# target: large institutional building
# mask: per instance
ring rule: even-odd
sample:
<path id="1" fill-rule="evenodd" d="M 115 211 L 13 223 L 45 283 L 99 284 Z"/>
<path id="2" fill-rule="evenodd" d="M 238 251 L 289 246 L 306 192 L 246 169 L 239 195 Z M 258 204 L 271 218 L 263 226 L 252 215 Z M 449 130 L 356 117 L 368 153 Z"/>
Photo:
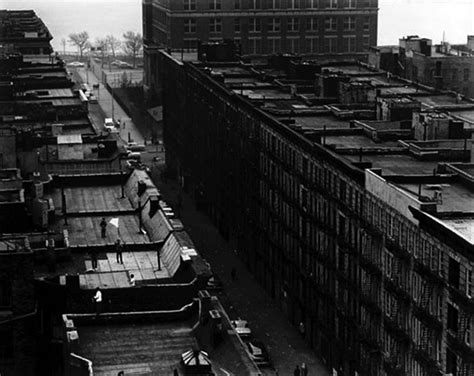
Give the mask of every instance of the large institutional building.
<path id="1" fill-rule="evenodd" d="M 168 168 L 176 173 L 184 186 L 237 248 L 251 271 L 295 325 L 304 324 L 304 335 L 334 374 L 348 376 L 376 376 L 395 375 L 428 376 L 442 375 L 471 376 L 474 371 L 473 313 L 474 213 L 472 127 L 474 123 L 474 102 L 456 95 L 413 83 L 360 63 L 318 63 L 280 55 L 260 64 L 236 63 L 187 62 L 164 51 L 158 55 L 164 94 L 164 133 Z"/>
<path id="2" fill-rule="evenodd" d="M 322 54 L 336 56 L 343 54 L 363 57 L 368 48 L 377 45 L 378 0 L 180 0 L 176 1 L 164 0 L 143 0 L 144 67 L 145 71 L 144 86 L 149 98 L 159 93 L 156 89 L 158 76 L 156 58 L 156 51 L 165 48 L 183 52 L 197 49 L 198 43 L 220 41 L 227 39 L 236 41 L 240 47 L 241 55 L 250 55 L 257 56 L 281 53 L 289 53 L 313 56 Z"/>
<path id="3" fill-rule="evenodd" d="M 145 42 L 173 49 L 196 49 L 197 42 L 220 41 L 224 39 L 233 39 L 240 42 L 244 54 L 299 53 L 351 53 L 364 51 L 371 45 L 376 45 L 377 37 L 377 22 L 378 0 L 194 0 L 170 1 L 166 0 L 143 0 L 144 36 Z"/>

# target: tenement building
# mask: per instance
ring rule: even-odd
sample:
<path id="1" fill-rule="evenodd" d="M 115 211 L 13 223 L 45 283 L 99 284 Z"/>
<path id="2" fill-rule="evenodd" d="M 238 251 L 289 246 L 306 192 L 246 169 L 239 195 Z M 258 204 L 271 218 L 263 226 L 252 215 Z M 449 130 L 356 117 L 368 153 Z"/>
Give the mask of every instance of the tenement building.
<path id="1" fill-rule="evenodd" d="M 472 131 L 474 120 L 474 102 L 455 95 L 410 82 L 359 63 L 320 63 L 282 56 L 257 64 L 245 63 L 184 62 L 162 51 L 159 58 L 164 90 L 164 132 L 168 170 L 177 174 L 185 189 L 193 194 L 197 205 L 208 214 L 239 251 L 250 270 L 295 325 L 303 324 L 303 335 L 335 375 L 399 375 L 428 376 L 449 374 L 468 376 L 474 373 L 474 346 L 472 321 L 474 311 L 472 271 L 474 211 Z"/>
<path id="2" fill-rule="evenodd" d="M 282 53 L 290 53 L 314 55 L 321 54 L 360 54 L 377 43 L 378 0 L 181 0 L 177 1 L 161 0 L 143 0 L 143 24 L 145 71 L 145 86 L 156 87 L 155 54 L 158 48 L 166 48 L 184 50 L 196 49 L 199 42 L 221 41 L 227 39 L 236 41 L 240 46 L 242 55 L 256 55 Z"/>
<path id="3" fill-rule="evenodd" d="M 72 80 L 63 60 L 51 55 L 50 36 L 45 26 L 33 11 L 16 12 L 0 11 L 0 42 L 7 40 L 0 55 L 0 375 L 5 376 L 55 375 L 78 376 L 130 374 L 150 375 L 219 374 L 221 367 L 236 375 L 258 375 L 259 370 L 219 301 L 205 290 L 212 273 L 209 264 L 201 257 L 184 225 L 164 199 L 146 171 L 132 166 L 123 160 L 127 155 L 118 133 L 104 131 L 101 117 L 89 110 L 87 98 Z"/>

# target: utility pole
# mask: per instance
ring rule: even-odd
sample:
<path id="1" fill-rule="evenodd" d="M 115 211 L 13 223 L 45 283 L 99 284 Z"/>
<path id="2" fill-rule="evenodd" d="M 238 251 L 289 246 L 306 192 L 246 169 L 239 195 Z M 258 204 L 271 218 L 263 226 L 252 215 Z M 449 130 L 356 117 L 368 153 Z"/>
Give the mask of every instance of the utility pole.
<path id="1" fill-rule="evenodd" d="M 114 98 L 113 91 L 115 82 L 111 82 L 110 88 L 111 88 L 112 104 L 112 120 L 115 121 L 114 118 Z"/>

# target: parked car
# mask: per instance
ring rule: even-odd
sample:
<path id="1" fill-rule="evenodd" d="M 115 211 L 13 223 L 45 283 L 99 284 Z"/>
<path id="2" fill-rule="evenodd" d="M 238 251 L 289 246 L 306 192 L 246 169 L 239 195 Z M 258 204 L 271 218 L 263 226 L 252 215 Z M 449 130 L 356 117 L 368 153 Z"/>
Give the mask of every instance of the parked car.
<path id="1" fill-rule="evenodd" d="M 141 151 L 145 151 L 145 145 L 136 143 L 137 142 L 129 142 L 126 147 L 128 151 L 137 151 L 137 152 Z"/>
<path id="2" fill-rule="evenodd" d="M 98 100 L 96 96 L 92 94 L 89 97 L 89 103 L 93 104 L 97 104 L 98 102 Z"/>
<path id="3" fill-rule="evenodd" d="M 239 318 L 240 319 L 235 320 L 232 320 L 231 323 L 238 335 L 242 338 L 246 337 L 250 337 L 252 332 L 250 328 L 248 326 L 248 322 Z"/>
<path id="4" fill-rule="evenodd" d="M 124 62 L 122 60 L 118 66 L 121 68 L 133 69 L 133 65 L 129 64 L 130 63 Z"/>
<path id="5" fill-rule="evenodd" d="M 105 118 L 104 122 L 104 126 L 106 130 L 107 130 L 111 133 L 117 133 L 120 131 L 116 128 L 115 123 L 112 118 Z"/>
<path id="6" fill-rule="evenodd" d="M 250 340 L 245 343 L 247 351 L 250 357 L 257 365 L 262 366 L 266 366 L 270 364 L 268 353 L 265 346 L 261 341 L 255 340 Z"/>
<path id="7" fill-rule="evenodd" d="M 83 63 L 78 61 L 74 61 L 66 64 L 68 65 L 66 66 L 77 67 L 83 67 L 86 65 Z"/>

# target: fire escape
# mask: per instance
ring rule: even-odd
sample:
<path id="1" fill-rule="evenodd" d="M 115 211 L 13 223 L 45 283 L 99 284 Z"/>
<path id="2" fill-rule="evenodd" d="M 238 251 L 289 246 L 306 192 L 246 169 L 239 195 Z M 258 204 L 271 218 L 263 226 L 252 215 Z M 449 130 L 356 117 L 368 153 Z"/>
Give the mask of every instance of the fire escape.
<path id="1" fill-rule="evenodd" d="M 385 360 L 385 369 L 389 375 L 405 375 L 404 364 L 404 353 L 410 345 L 411 341 L 411 337 L 406 328 L 405 315 L 411 301 L 411 295 L 407 292 L 406 281 L 407 271 L 410 270 L 411 255 L 397 244 L 396 240 L 386 236 L 385 241 L 385 247 L 393 256 L 393 262 L 391 270 L 386 270 L 384 281 L 385 283 L 385 290 L 393 297 L 389 315 L 386 315 L 384 320 L 385 328 L 394 339 L 390 344 L 390 354 Z"/>
<path id="2" fill-rule="evenodd" d="M 366 274 L 366 281 L 359 288 L 359 298 L 364 307 L 370 312 L 372 319 L 371 325 L 376 325 L 378 333 L 380 329 L 382 317 L 382 310 L 380 306 L 380 291 L 382 272 L 380 261 L 376 259 L 375 247 L 380 246 L 381 237 L 375 229 L 371 227 L 366 227 L 365 231 L 361 231 L 361 244 L 360 242 L 359 264 Z M 374 370 L 378 370 L 381 363 L 381 355 L 383 351 L 383 347 L 381 341 L 375 333 L 367 328 L 359 328 L 359 338 L 362 344 L 370 356 L 361 359 L 361 366 L 366 369 L 367 374 L 373 374 Z"/>

